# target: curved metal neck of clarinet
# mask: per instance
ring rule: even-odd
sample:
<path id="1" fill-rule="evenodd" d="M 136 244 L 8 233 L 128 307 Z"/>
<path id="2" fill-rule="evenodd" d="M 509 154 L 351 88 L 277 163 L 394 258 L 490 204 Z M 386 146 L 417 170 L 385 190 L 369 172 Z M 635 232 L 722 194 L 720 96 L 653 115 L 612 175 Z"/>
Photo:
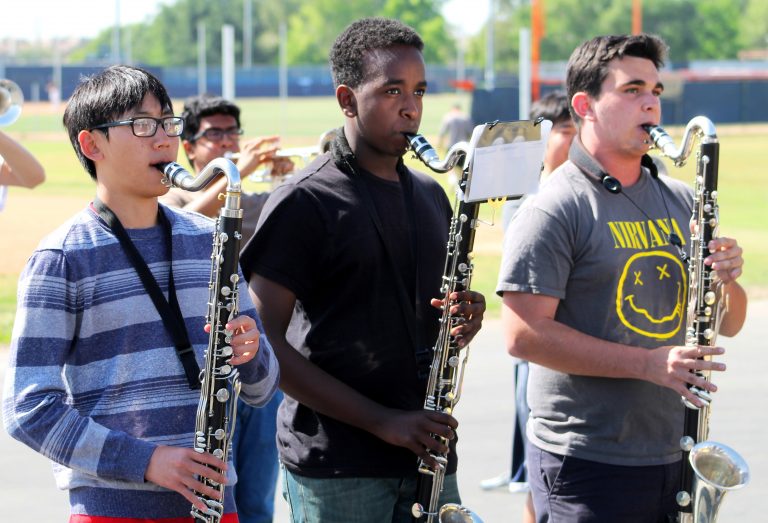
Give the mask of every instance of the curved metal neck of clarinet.
<path id="1" fill-rule="evenodd" d="M 161 181 L 166 187 L 174 187 L 193 192 L 200 191 L 214 179 L 223 174 L 227 180 L 226 192 L 224 196 L 225 202 L 221 212 L 221 216 L 228 217 L 238 217 L 243 213 L 235 214 L 239 211 L 242 189 L 242 185 L 240 172 L 231 160 L 224 158 L 216 158 L 207 164 L 196 176 L 191 173 L 175 162 L 171 162 L 163 166 L 163 177 Z"/>

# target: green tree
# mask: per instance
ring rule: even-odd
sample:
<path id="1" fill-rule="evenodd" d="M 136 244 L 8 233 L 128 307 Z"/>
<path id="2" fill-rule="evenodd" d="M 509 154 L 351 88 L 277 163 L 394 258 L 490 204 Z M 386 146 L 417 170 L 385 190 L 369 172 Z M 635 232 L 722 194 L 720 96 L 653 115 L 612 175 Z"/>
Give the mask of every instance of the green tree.
<path id="1" fill-rule="evenodd" d="M 337 0 L 314 0 L 304 2 L 295 13 L 288 18 L 288 30 L 287 59 L 289 64 L 322 64 L 327 63 L 329 49 L 337 35 L 351 22 L 362 17 L 375 15 L 381 10 L 384 0 L 345 0 L 342 10 Z"/>
<path id="2" fill-rule="evenodd" d="M 326 64 L 329 47 L 338 33 L 353 20 L 366 16 L 383 16 L 397 18 L 415 28 L 425 40 L 425 58 L 428 63 L 451 63 L 455 54 L 455 44 L 450 29 L 439 12 L 446 0 L 345 0 L 342 9 L 338 0 L 283 0 L 276 2 L 251 0 L 253 13 L 253 30 L 252 55 L 254 63 L 277 63 L 279 43 L 278 33 L 281 22 L 288 26 L 288 64 Z M 734 59 L 742 48 L 764 49 L 768 44 L 768 1 L 757 0 L 643 0 L 643 27 L 645 31 L 661 35 L 671 47 L 671 61 L 681 62 L 697 59 Z M 221 58 L 221 27 L 224 23 L 234 25 L 237 61 L 242 58 L 243 0 L 179 0 L 172 5 L 164 5 L 154 20 L 124 28 L 123 39 L 130 39 L 131 55 L 134 61 L 151 65 L 194 65 L 197 60 L 197 23 L 205 21 L 207 62 L 218 64 Z M 578 43 L 599 34 L 628 33 L 631 29 L 632 0 L 543 0 L 545 12 L 544 36 L 541 41 L 540 56 L 543 61 L 566 61 Z M 497 0 L 498 7 L 494 20 L 496 68 L 517 70 L 520 28 L 530 27 L 531 9 L 530 0 Z M 108 29 L 69 57 L 70 61 L 110 57 L 112 44 L 112 30 Z M 486 30 L 468 40 L 465 62 L 469 66 L 483 66 L 486 61 Z"/>
<path id="3" fill-rule="evenodd" d="M 740 27 L 739 40 L 740 44 L 743 49 L 768 49 L 768 3 L 764 0 L 748 0 L 744 9 L 743 14 L 740 18 Z"/>
<path id="4" fill-rule="evenodd" d="M 439 10 L 445 0 L 346 0 L 341 10 L 338 0 L 282 0 L 278 2 L 251 0 L 253 17 L 253 42 L 252 55 L 254 63 L 277 63 L 279 50 L 279 26 L 286 22 L 288 30 L 287 58 L 290 64 L 326 64 L 329 47 L 340 31 L 355 19 L 367 16 L 385 16 L 399 19 L 415 28 L 426 41 L 425 60 L 430 63 L 450 61 L 455 54 L 455 46 L 447 31 L 446 24 Z M 219 63 L 221 58 L 221 26 L 226 23 L 234 26 L 237 61 L 242 57 L 243 11 L 244 0 L 179 0 L 171 5 L 163 5 L 157 15 L 149 23 L 131 25 L 123 30 L 124 39 L 129 39 L 133 61 L 155 66 L 182 65 L 194 65 L 197 60 L 197 22 L 204 22 L 206 30 L 206 58 L 209 64 Z M 89 59 L 110 58 L 112 43 L 112 28 L 103 31 L 93 40 L 69 56 L 70 61 L 81 61 Z"/>
<path id="5" fill-rule="evenodd" d="M 352 21 L 366 16 L 380 16 L 398 19 L 414 28 L 422 37 L 425 42 L 424 56 L 427 63 L 444 63 L 450 61 L 455 54 L 455 44 L 448 33 L 446 23 L 440 12 L 444 0 L 345 0 L 344 9 L 340 11 L 338 0 L 315 0 L 304 2 L 296 13 L 289 17 L 288 52 L 288 64 L 327 64 L 328 52 L 337 35 Z"/>
<path id="6" fill-rule="evenodd" d="M 134 25 L 123 31 L 130 40 L 131 54 L 133 61 L 150 65 L 167 66 L 194 65 L 197 61 L 197 22 L 204 22 L 206 33 L 206 59 L 209 64 L 216 64 L 221 62 L 221 27 L 225 24 L 231 24 L 235 30 L 235 52 L 239 62 L 243 55 L 243 14 L 244 0 L 180 0 L 172 5 L 163 5 L 159 13 L 148 23 Z M 252 55 L 254 63 L 276 63 L 278 51 L 278 29 L 280 20 L 306 0 L 282 0 L 279 4 L 252 0 L 253 30 Z M 70 55 L 70 61 L 76 61 L 91 58 L 107 58 L 111 51 L 112 29 L 106 29 L 87 45 Z"/>
<path id="7" fill-rule="evenodd" d="M 740 0 L 710 0 L 706 2 L 699 2 L 692 0 L 645 0 L 644 5 L 643 29 L 647 32 L 657 34 L 663 38 L 670 47 L 670 61 L 675 62 L 683 62 L 698 59 L 736 59 L 739 48 L 737 41 L 741 4 Z"/>
<path id="8" fill-rule="evenodd" d="M 643 31 L 662 36 L 671 48 L 670 60 L 677 62 L 699 59 L 734 59 L 747 41 L 758 42 L 768 31 L 768 4 L 762 0 L 710 0 L 703 2 L 695 0 L 643 0 Z M 545 31 L 539 48 L 542 61 L 566 61 L 574 48 L 582 42 L 597 35 L 630 33 L 631 29 L 632 0 L 544 0 L 545 16 Z M 494 25 L 495 43 L 495 62 L 498 68 L 517 69 L 520 27 L 530 27 L 530 1 L 501 0 Z M 485 63 L 485 46 L 486 30 L 470 41 L 467 64 L 481 65 Z M 749 25 L 742 23 L 745 4 L 751 13 Z M 745 31 L 745 25 L 763 28 Z"/>
<path id="9" fill-rule="evenodd" d="M 449 32 L 448 26 L 440 11 L 445 0 L 386 0 L 381 11 L 381 16 L 395 18 L 417 30 L 425 43 L 424 54 L 426 63 L 437 63 L 442 64 L 451 62 L 455 56 L 456 50 L 456 44 Z"/>

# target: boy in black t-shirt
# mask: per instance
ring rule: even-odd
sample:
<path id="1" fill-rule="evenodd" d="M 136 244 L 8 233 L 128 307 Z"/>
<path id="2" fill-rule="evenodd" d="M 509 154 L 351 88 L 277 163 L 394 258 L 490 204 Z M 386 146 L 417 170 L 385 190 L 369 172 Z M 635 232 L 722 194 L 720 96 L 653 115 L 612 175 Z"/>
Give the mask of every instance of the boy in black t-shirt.
<path id="1" fill-rule="evenodd" d="M 350 25 L 336 40 L 330 54 L 337 99 L 345 119 L 342 133 L 333 141 L 330 152 L 322 155 L 298 175 L 272 192 L 254 236 L 240 259 L 281 366 L 282 386 L 287 395 L 278 415 L 278 445 L 285 468 L 284 493 L 291 506 L 294 521 L 330 522 L 351 521 L 379 522 L 410 521 L 410 509 L 416 497 L 417 457 L 436 465 L 427 451 L 448 451 L 431 434 L 450 438 L 453 451 L 457 422 L 451 415 L 423 410 L 429 352 L 439 329 L 439 290 L 451 210 L 445 192 L 432 178 L 405 168 L 401 157 L 409 147 L 403 133 L 415 133 L 419 127 L 426 84 L 421 38 L 410 28 L 392 19 L 362 19 Z M 469 291 L 455 294 L 457 312 L 467 321 L 453 330 L 464 346 L 479 330 L 485 308 L 483 295 Z M 442 502 L 458 502 L 455 452 L 450 451 Z"/>

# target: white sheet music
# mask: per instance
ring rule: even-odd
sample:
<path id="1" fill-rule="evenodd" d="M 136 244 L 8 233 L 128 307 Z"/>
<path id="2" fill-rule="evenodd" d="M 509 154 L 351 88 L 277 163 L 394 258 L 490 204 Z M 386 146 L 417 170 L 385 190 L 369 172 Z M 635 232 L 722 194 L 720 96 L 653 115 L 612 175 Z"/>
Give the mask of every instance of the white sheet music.
<path id="1" fill-rule="evenodd" d="M 501 122 L 494 125 L 482 125 L 475 127 L 470 143 L 470 173 L 464 198 L 467 202 L 482 201 L 492 198 L 517 198 L 537 191 L 542 164 L 547 141 L 552 125 L 552 121 L 544 120 L 537 124 L 531 121 Z"/>

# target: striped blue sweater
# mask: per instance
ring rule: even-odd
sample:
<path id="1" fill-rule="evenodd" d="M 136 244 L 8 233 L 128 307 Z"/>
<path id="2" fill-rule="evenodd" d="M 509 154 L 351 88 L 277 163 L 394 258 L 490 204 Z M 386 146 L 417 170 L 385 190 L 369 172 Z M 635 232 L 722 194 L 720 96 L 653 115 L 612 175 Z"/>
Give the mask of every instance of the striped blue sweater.
<path id="1" fill-rule="evenodd" d="M 172 341 L 139 278 L 109 227 L 88 207 L 44 240 L 29 260 L 19 280 L 17 307 L 3 401 L 3 418 L 9 434 L 52 460 L 58 488 L 69 490 L 72 513 L 117 517 L 182 517 L 189 514 L 190 504 L 179 494 L 143 481 L 151 454 L 157 445 L 191 446 L 200 391 L 190 389 Z M 204 368 L 203 355 L 209 341 L 204 327 L 211 267 L 213 221 L 196 214 L 161 206 L 172 224 L 173 277 L 181 310 L 200 368 Z M 265 404 L 277 388 L 279 373 L 277 362 L 265 335 L 261 336 L 258 356 L 239 368 L 243 384 L 241 398 L 254 405 Z M 147 229 L 127 230 L 167 297 L 169 265 L 161 225 Z M 259 320 L 243 279 L 240 285 L 240 311 Z M 231 488 L 227 488 L 225 501 L 227 513 L 234 510 Z"/>

